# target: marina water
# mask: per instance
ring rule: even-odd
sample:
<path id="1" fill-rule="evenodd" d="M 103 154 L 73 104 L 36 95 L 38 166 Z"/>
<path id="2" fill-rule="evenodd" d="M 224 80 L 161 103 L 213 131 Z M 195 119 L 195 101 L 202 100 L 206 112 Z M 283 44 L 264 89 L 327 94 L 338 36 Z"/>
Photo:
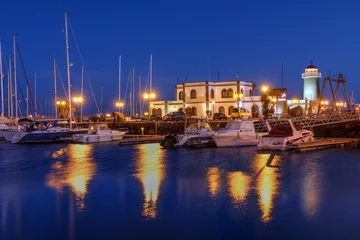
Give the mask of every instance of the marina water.
<path id="1" fill-rule="evenodd" d="M 153 239 L 165 237 L 169 239 L 237 239 L 285 237 L 291 239 L 326 239 L 331 238 L 358 239 L 360 235 L 360 209 L 357 205 L 360 201 L 360 164 L 359 160 L 360 148 L 341 148 L 305 153 L 257 153 L 256 147 L 219 149 L 215 148 L 163 150 L 156 144 L 119 147 L 116 143 L 109 143 L 89 145 L 76 144 L 28 145 L 18 145 L 2 143 L 0 149 L 0 239 Z"/>

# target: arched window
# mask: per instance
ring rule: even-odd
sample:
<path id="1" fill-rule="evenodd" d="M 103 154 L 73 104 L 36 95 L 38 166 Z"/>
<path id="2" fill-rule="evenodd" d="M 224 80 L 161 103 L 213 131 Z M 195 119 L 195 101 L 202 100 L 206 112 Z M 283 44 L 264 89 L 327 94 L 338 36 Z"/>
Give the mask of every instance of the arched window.
<path id="1" fill-rule="evenodd" d="M 227 90 L 225 89 L 224 88 L 221 92 L 222 96 L 222 98 L 227 98 L 228 96 Z"/>
<path id="2" fill-rule="evenodd" d="M 184 109 L 183 108 L 179 108 L 178 111 L 179 112 L 184 112 Z"/>
<path id="3" fill-rule="evenodd" d="M 220 106 L 219 109 L 219 113 L 225 113 L 225 108 L 222 106 Z"/>
<path id="4" fill-rule="evenodd" d="M 152 115 L 156 115 L 157 113 L 157 112 L 156 108 L 153 108 L 151 112 Z"/>
<path id="5" fill-rule="evenodd" d="M 229 98 L 233 98 L 233 90 L 232 89 L 228 89 L 228 96 Z"/>
<path id="6" fill-rule="evenodd" d="M 197 116 L 197 111 L 196 107 L 192 107 L 192 114 L 193 116 Z"/>
<path id="7" fill-rule="evenodd" d="M 260 113 L 259 112 L 259 108 L 255 103 L 251 108 L 251 116 L 254 117 L 259 117 Z"/>
<path id="8" fill-rule="evenodd" d="M 210 96 L 213 100 L 214 96 L 214 90 L 212 88 L 210 94 L 212 96 Z"/>
<path id="9" fill-rule="evenodd" d="M 162 116 L 162 112 L 161 108 L 158 108 L 157 111 L 157 115 Z"/>
<path id="10" fill-rule="evenodd" d="M 184 92 L 182 91 L 179 92 L 179 98 L 178 96 L 179 100 L 184 100 Z"/>
<path id="11" fill-rule="evenodd" d="M 191 99 L 196 99 L 197 95 L 196 97 L 196 90 L 192 89 L 190 95 L 191 93 Z"/>
<path id="12" fill-rule="evenodd" d="M 245 89 L 241 88 L 241 94 L 244 98 L 245 97 L 244 94 L 244 90 Z"/>
<path id="13" fill-rule="evenodd" d="M 234 108 L 235 107 L 231 106 L 228 108 L 228 115 L 231 115 L 232 111 Z"/>
<path id="14" fill-rule="evenodd" d="M 249 91 L 249 96 L 253 96 L 253 92 L 251 88 Z"/>

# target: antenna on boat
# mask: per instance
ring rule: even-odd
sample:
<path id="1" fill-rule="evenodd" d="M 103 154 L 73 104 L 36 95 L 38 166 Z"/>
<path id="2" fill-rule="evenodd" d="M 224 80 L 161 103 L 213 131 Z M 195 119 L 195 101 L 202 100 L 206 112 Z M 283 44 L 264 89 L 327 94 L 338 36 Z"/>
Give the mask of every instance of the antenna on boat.
<path id="1" fill-rule="evenodd" d="M 66 46 L 66 50 L 67 68 L 68 88 L 68 99 L 69 111 L 68 115 L 69 119 L 69 124 L 71 130 L 72 127 L 71 114 L 72 110 L 71 105 L 71 90 L 70 73 L 70 69 L 69 54 L 68 37 L 68 19 L 67 21 L 68 16 L 68 12 L 66 12 L 64 13 L 65 17 L 65 28 Z"/>
<path id="2" fill-rule="evenodd" d="M 12 79 L 11 68 L 12 70 L 11 63 L 11 54 L 9 57 L 9 82 L 10 90 L 9 94 L 10 92 L 10 98 L 9 96 L 10 102 L 10 116 L 12 119 L 13 115 L 13 97 L 12 93 L 13 95 L 12 86 Z"/>
<path id="3" fill-rule="evenodd" d="M 81 82 L 81 94 L 80 109 L 81 107 L 80 112 L 80 120 L 82 123 L 83 119 L 83 105 L 84 99 L 83 95 L 84 75 L 84 65 L 82 64 Z"/>
<path id="4" fill-rule="evenodd" d="M 119 66 L 118 81 L 118 85 L 119 89 L 118 96 L 119 112 L 120 112 L 121 104 L 120 106 L 121 98 L 121 67 L 122 61 L 122 57 L 120 54 L 119 59 Z"/>

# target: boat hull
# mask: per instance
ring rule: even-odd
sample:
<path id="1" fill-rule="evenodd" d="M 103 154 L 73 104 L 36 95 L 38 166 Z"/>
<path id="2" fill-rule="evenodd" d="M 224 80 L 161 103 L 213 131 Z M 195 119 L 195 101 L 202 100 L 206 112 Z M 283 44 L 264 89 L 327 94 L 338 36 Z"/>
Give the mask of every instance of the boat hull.
<path id="1" fill-rule="evenodd" d="M 22 144 L 27 143 L 41 143 L 58 142 L 62 142 L 67 141 L 72 138 L 71 137 L 72 135 L 70 131 L 49 132 L 44 131 L 28 132 L 20 131 L 15 134 L 11 140 L 12 143 Z"/>
<path id="2" fill-rule="evenodd" d="M 3 130 L 2 135 L 5 139 L 7 141 L 11 142 L 13 137 L 17 132 L 18 131 L 9 130 L 11 131 L 4 131 Z"/>
<path id="3" fill-rule="evenodd" d="M 292 138 L 286 137 L 287 138 L 279 137 L 263 137 L 259 142 L 258 146 L 258 150 L 268 150 L 281 151 L 285 151 L 289 149 L 288 145 L 295 144 L 301 142 L 312 142 L 313 140 L 313 136 L 311 135 L 309 136 L 296 138 Z"/>
<path id="4" fill-rule="evenodd" d="M 240 138 L 236 136 L 228 137 L 230 136 L 223 137 L 217 136 L 213 136 L 213 138 L 217 147 L 239 147 L 252 146 L 256 146 L 258 143 L 258 139 L 254 136 L 249 136 L 241 138 Z"/>
<path id="5" fill-rule="evenodd" d="M 107 142 L 118 141 L 122 140 L 125 134 L 120 132 L 121 133 L 109 135 L 88 134 L 77 134 L 73 135 L 73 140 L 74 142 L 85 143 L 90 143 Z"/>

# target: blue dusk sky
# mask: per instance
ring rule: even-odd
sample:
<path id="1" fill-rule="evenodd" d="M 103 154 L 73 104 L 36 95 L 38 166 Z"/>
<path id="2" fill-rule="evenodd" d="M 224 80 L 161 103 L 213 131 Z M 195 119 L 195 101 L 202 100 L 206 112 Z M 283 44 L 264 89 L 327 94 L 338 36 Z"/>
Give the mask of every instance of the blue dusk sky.
<path id="1" fill-rule="evenodd" d="M 39 110 L 44 112 L 45 97 L 48 103 L 53 100 L 53 57 L 57 59 L 64 81 L 66 81 L 66 60 L 65 56 L 64 11 L 70 11 L 70 18 L 99 106 L 101 91 L 103 86 L 103 112 L 113 111 L 118 94 L 118 57 L 122 54 L 122 95 L 124 95 L 130 68 L 135 66 L 135 78 L 141 76 L 144 86 L 149 67 L 149 55 L 153 53 L 153 86 L 157 93 L 159 99 L 170 100 L 174 98 L 174 85 L 179 77 L 181 83 L 188 74 L 188 81 L 210 80 L 216 81 L 219 70 L 221 80 L 240 79 L 254 82 L 259 85 L 266 83 L 273 87 L 281 87 L 281 66 L 283 61 L 284 69 L 284 85 L 292 97 L 302 97 L 302 82 L 301 75 L 311 60 L 325 76 L 329 71 L 346 73 L 347 85 L 350 94 L 353 89 L 355 97 L 360 97 L 358 90 L 360 86 L 359 79 L 360 38 L 359 31 L 360 16 L 357 12 L 360 8 L 360 2 L 352 0 L 348 1 L 281 0 L 277 1 L 260 0 L 216 1 L 176 0 L 158 1 L 145 0 L 61 1 L 41 1 L 17 0 L 2 2 L 0 18 L 1 25 L 0 32 L 4 57 L 12 53 L 12 34 L 16 33 L 28 75 L 33 86 L 34 73 L 37 72 L 37 101 Z M 70 31 L 70 47 L 72 90 L 75 95 L 80 92 L 81 61 Z M 95 104 L 90 92 L 87 79 L 85 79 L 84 89 L 86 95 L 85 112 L 96 113 Z M 23 91 L 25 91 L 25 78 L 18 58 L 18 76 Z M 64 93 L 59 82 L 58 86 L 60 98 L 64 98 Z"/>

